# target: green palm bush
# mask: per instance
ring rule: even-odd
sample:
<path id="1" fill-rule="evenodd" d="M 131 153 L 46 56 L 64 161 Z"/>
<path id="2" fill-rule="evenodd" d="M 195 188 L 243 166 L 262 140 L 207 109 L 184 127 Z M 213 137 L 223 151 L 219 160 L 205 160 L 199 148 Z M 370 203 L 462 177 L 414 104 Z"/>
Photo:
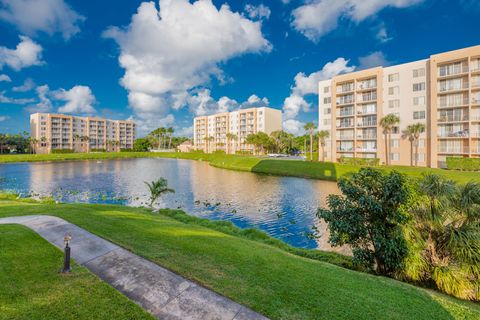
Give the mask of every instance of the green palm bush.
<path id="1" fill-rule="evenodd" d="M 148 186 L 150 193 L 150 201 L 149 205 L 152 209 L 153 208 L 153 204 L 160 198 L 160 196 L 166 193 L 173 193 L 176 191 L 175 190 L 168 188 L 168 181 L 164 178 L 159 178 L 158 180 L 150 182 L 150 183 L 146 182 L 144 183 Z"/>
<path id="2" fill-rule="evenodd" d="M 418 188 L 422 198 L 417 207 L 412 211 L 413 217 L 410 224 L 405 229 L 405 235 L 409 248 L 409 254 L 406 259 L 401 277 L 411 281 L 415 281 L 431 283 L 441 291 L 459 298 L 480 301 L 480 184 L 476 182 L 471 182 L 464 185 L 458 185 L 438 175 L 427 173 L 419 183 Z"/>

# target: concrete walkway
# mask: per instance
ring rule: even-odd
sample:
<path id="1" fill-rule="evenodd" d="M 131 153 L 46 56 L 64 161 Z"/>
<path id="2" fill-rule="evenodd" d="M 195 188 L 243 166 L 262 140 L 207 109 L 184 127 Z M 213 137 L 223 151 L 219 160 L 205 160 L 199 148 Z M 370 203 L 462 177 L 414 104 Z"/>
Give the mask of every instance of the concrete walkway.
<path id="1" fill-rule="evenodd" d="M 174 273 L 109 242 L 57 217 L 40 215 L 0 218 L 0 224 L 21 224 L 31 229 L 60 249 L 64 248 L 63 238 L 65 234 L 70 234 L 72 238 L 71 244 L 72 256 L 78 264 L 82 265 L 144 308 L 159 319 L 183 319 L 222 320 L 267 319 L 257 313 L 184 278 Z"/>

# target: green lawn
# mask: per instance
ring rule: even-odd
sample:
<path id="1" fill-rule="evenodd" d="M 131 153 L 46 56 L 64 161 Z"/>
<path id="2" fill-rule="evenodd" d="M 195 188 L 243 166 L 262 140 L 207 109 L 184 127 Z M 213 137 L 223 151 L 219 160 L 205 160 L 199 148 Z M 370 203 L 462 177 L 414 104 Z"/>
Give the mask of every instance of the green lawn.
<path id="1" fill-rule="evenodd" d="M 249 232 L 232 231 L 224 222 L 215 223 L 187 216 L 177 211 L 165 211 L 155 215 L 144 209 L 109 205 L 51 204 L 26 203 L 10 200 L 0 202 L 0 216 L 47 214 L 61 217 L 104 238 L 116 243 L 138 254 L 239 302 L 273 319 L 480 319 L 480 306 L 448 297 L 444 295 L 393 280 L 349 270 L 327 263 L 292 254 L 276 246 L 269 245 L 264 241 L 249 240 Z M 8 277 L 10 282 L 21 281 L 24 272 L 5 275 L 5 270 L 1 270 L 0 281 Z M 16 255 L 21 241 L 16 240 L 3 254 Z M 30 260 L 43 260 L 44 253 L 40 253 L 36 258 L 23 258 L 14 264 L 22 264 Z M 41 264 L 35 264 L 28 267 L 44 270 Z M 99 305 L 105 305 L 98 296 Z"/>
<path id="2" fill-rule="evenodd" d="M 134 303 L 108 285 L 97 278 L 86 269 L 77 265 L 73 265 L 73 272 L 67 275 L 59 273 L 63 260 L 62 252 L 29 229 L 18 225 L 0 225 L 0 319 L 50 319 L 54 320 L 59 319 L 154 319 Z"/>
<path id="3" fill-rule="evenodd" d="M 121 152 L 119 153 L 86 153 L 33 155 L 29 154 L 23 155 L 0 155 L 0 163 L 48 161 L 80 160 L 95 159 L 150 158 L 174 158 L 207 161 L 213 166 L 227 169 L 283 176 L 291 176 L 334 181 L 346 173 L 358 171 L 360 166 L 345 165 L 336 163 L 280 160 L 249 156 L 195 153 L 175 153 Z M 463 183 L 476 179 L 480 180 L 480 172 L 470 172 L 416 167 L 400 166 L 379 166 L 378 168 L 385 170 L 396 170 L 414 177 L 420 177 L 423 172 L 428 172 L 437 173 L 455 181 Z"/>

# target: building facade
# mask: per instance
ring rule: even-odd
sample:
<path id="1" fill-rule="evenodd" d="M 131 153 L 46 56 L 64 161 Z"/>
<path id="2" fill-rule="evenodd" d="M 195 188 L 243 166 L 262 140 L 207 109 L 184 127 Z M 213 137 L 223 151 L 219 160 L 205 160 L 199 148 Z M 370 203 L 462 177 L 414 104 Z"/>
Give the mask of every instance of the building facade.
<path id="1" fill-rule="evenodd" d="M 36 153 L 50 153 L 54 150 L 72 150 L 75 152 L 86 152 L 102 150 L 109 151 L 120 151 L 120 149 L 129 149 L 133 148 L 135 137 L 135 123 L 132 121 L 112 120 L 93 117 L 78 117 L 69 115 L 45 113 L 35 113 L 30 116 L 31 137 L 37 140 L 36 149 Z"/>
<path id="2" fill-rule="evenodd" d="M 331 79 L 319 82 L 319 130 L 328 130 L 330 134 L 325 151 L 326 159 L 337 162 L 340 157 L 377 158 L 384 164 L 389 156 L 391 165 L 412 165 L 416 159 L 419 166 L 436 167 L 444 167 L 447 157 L 454 156 L 480 158 L 480 46 L 477 46 L 434 55 L 428 59 L 387 67 L 378 67 L 336 76 Z M 392 131 L 389 154 L 386 154 L 386 141 L 379 119 L 388 114 L 397 114 L 401 121 Z M 406 127 L 416 123 L 423 123 L 427 129 L 420 136 L 417 153 L 413 151 L 411 142 L 405 134 Z"/>
<path id="3" fill-rule="evenodd" d="M 274 131 L 282 130 L 282 115 L 280 110 L 264 107 L 256 108 L 243 109 L 231 112 L 221 113 L 209 116 L 203 116 L 194 118 L 194 146 L 196 150 L 202 150 L 209 153 L 219 150 L 225 151 L 226 153 L 249 152 L 253 152 L 253 146 L 245 143 L 246 137 L 250 134 L 255 134 L 259 132 L 263 132 L 269 134 Z"/>

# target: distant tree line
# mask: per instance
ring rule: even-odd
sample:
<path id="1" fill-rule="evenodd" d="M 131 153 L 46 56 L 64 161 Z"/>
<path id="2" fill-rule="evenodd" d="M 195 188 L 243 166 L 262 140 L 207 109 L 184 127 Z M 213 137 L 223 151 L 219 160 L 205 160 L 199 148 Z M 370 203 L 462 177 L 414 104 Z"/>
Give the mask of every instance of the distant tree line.
<path id="1" fill-rule="evenodd" d="M 17 134 L 6 134 L 0 133 L 0 154 L 11 153 L 34 153 L 34 145 L 32 140 L 28 132 L 24 131 L 24 132 Z"/>

